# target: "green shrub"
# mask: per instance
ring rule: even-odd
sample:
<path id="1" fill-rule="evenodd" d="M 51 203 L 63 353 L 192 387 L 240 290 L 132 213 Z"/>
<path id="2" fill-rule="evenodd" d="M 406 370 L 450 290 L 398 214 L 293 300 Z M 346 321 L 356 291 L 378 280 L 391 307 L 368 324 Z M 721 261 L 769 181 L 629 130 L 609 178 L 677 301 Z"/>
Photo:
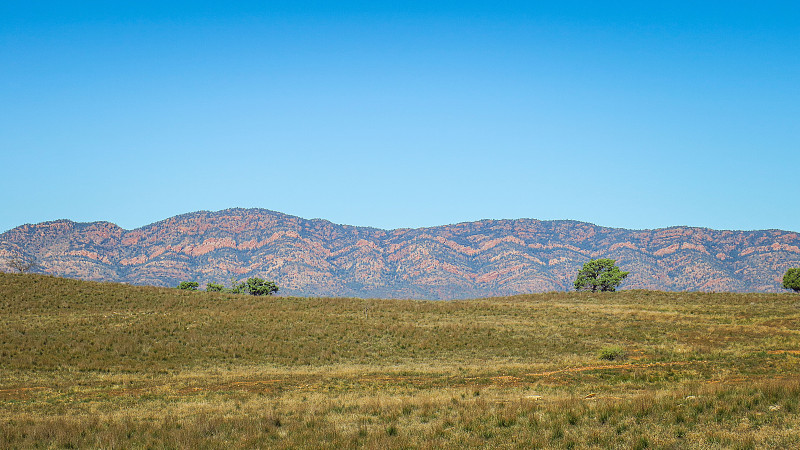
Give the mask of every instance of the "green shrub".
<path id="1" fill-rule="evenodd" d="M 232 280 L 232 288 L 231 292 L 239 294 L 240 293 L 249 294 L 255 296 L 266 296 L 271 295 L 279 290 L 279 287 L 274 282 L 255 277 L 250 277 L 245 282 L 237 283 Z"/>
<path id="2" fill-rule="evenodd" d="M 177 287 L 178 289 L 185 290 L 195 290 L 199 287 L 199 283 L 194 281 L 188 282 L 190 281 L 182 281 Z"/>
<path id="3" fill-rule="evenodd" d="M 223 292 L 225 288 L 222 284 L 212 283 L 207 283 L 206 287 L 206 291 L 209 292 Z"/>
<path id="4" fill-rule="evenodd" d="M 605 360 L 611 361 L 625 359 L 626 353 L 623 347 L 616 345 L 612 345 L 610 346 L 605 346 L 600 350 L 598 355 L 600 359 Z"/>

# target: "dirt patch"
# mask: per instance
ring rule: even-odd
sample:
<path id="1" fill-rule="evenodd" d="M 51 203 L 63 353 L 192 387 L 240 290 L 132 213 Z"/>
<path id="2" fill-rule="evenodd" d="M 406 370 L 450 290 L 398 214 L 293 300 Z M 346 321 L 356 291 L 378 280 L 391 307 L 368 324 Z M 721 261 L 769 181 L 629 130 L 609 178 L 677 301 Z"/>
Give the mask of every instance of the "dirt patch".
<path id="1" fill-rule="evenodd" d="M 571 373 L 598 370 L 627 369 L 633 369 L 655 367 L 678 366 L 688 365 L 696 363 L 705 363 L 708 361 L 679 361 L 677 362 L 662 362 L 646 363 L 642 364 L 638 363 L 632 363 L 608 365 L 589 366 L 575 367 L 546 372 L 525 374 L 525 376 L 534 377 L 541 377 L 564 373 Z"/>
<path id="2" fill-rule="evenodd" d="M 48 388 L 41 386 L 35 386 L 33 387 L 10 388 L 8 389 L 0 389 L 0 399 L 9 400 L 20 399 L 27 398 L 29 394 L 35 391 L 43 390 Z"/>
<path id="3" fill-rule="evenodd" d="M 493 385 L 494 384 L 508 386 L 514 386 L 518 385 L 522 383 L 522 379 L 518 377 L 512 376 L 497 376 L 495 377 L 491 377 L 490 379 Z"/>

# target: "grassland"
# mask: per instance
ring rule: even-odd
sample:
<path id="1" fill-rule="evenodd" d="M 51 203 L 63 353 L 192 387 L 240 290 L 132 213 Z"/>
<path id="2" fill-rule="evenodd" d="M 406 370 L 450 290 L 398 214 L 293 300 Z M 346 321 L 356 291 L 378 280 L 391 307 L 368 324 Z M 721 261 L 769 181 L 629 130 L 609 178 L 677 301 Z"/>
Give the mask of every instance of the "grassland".
<path id="1" fill-rule="evenodd" d="M 271 298 L 86 282 L 33 275 L 0 274 L 0 448 L 413 448 L 472 447 L 523 448 L 800 448 L 800 294 L 727 294 L 632 291 L 605 294 L 555 293 L 463 301 L 437 301 Z"/>

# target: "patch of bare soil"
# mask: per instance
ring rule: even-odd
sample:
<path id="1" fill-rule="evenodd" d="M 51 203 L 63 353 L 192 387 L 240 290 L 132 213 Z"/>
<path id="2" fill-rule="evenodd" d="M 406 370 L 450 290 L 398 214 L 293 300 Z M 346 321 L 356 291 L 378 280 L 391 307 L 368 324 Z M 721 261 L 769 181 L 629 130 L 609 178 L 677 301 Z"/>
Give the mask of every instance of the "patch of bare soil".
<path id="1" fill-rule="evenodd" d="M 542 377 L 549 376 L 561 373 L 571 373 L 598 370 L 627 369 L 633 369 L 654 367 L 679 366 L 708 362 L 706 361 L 677 361 L 675 362 L 657 362 L 640 364 L 642 363 L 631 363 L 608 365 L 602 365 L 575 367 L 545 372 L 524 374 L 527 376 L 534 377 Z"/>

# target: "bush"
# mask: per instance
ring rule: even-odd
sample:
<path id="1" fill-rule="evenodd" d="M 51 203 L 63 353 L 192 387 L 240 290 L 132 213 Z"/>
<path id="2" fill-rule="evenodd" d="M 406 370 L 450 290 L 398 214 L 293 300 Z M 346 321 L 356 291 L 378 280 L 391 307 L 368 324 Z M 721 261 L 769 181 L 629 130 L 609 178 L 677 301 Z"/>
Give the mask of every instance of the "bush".
<path id="1" fill-rule="evenodd" d="M 211 283 L 207 283 L 206 287 L 206 291 L 209 292 L 223 292 L 225 289 L 223 285 L 221 284 Z"/>
<path id="2" fill-rule="evenodd" d="M 598 355 L 600 359 L 611 361 L 625 359 L 626 353 L 623 347 L 615 345 L 609 346 L 603 347 L 600 351 Z"/>
<path id="3" fill-rule="evenodd" d="M 177 287 L 178 289 L 185 290 L 190 290 L 194 291 L 195 290 L 199 287 L 199 283 L 197 282 L 182 281 Z"/>
<path id="4" fill-rule="evenodd" d="M 256 296 L 268 296 L 278 291 L 279 287 L 273 282 L 253 277 L 255 278 L 250 278 L 244 282 L 238 283 L 234 280 L 231 281 L 232 287 L 229 289 L 224 287 L 224 285 L 215 283 L 207 283 L 206 288 L 206 292 L 216 292 L 240 294 L 248 294 Z"/>
<path id="5" fill-rule="evenodd" d="M 273 294 L 279 290 L 278 286 L 273 281 L 266 281 L 263 279 L 254 277 L 249 279 L 246 281 L 234 287 L 234 292 L 239 293 L 247 293 L 256 296 L 267 296 Z"/>

